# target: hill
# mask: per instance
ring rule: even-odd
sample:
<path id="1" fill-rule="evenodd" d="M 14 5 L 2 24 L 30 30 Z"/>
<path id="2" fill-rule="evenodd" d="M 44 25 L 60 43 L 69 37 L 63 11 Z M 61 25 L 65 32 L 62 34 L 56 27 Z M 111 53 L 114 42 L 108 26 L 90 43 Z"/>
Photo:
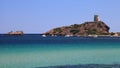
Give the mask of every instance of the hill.
<path id="1" fill-rule="evenodd" d="M 110 30 L 109 26 L 107 26 L 102 20 L 101 22 L 96 14 L 94 17 L 94 21 L 89 22 L 85 22 L 81 24 L 75 24 L 68 26 L 64 26 L 52 29 L 45 33 L 43 34 L 48 35 L 69 35 L 73 36 L 84 35 L 104 35 L 109 34 L 109 28 Z"/>

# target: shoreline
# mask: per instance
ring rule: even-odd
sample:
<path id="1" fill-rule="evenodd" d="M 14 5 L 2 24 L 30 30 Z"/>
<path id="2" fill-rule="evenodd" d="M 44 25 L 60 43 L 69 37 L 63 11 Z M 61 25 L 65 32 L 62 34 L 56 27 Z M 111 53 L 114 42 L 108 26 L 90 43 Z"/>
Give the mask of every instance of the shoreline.
<path id="1" fill-rule="evenodd" d="M 6 36 L 4 35 L 11 36 L 18 36 L 31 35 L 38 35 L 44 37 L 120 37 L 120 36 L 107 35 L 50 35 L 38 34 L 21 34 L 23 35 L 19 34 L 0 34 L 2 36 Z"/>
<path id="2" fill-rule="evenodd" d="M 42 67 L 34 67 L 37 68 L 120 68 L 120 64 L 81 64 L 77 65 L 64 65 L 54 66 Z"/>

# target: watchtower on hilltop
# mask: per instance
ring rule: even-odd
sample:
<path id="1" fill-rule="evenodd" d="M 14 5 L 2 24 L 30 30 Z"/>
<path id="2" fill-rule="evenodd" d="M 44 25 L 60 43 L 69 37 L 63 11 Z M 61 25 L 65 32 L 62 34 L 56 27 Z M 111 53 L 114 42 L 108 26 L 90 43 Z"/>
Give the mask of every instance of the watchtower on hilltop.
<path id="1" fill-rule="evenodd" d="M 98 15 L 94 15 L 94 22 L 96 22 L 100 21 L 99 16 Z"/>

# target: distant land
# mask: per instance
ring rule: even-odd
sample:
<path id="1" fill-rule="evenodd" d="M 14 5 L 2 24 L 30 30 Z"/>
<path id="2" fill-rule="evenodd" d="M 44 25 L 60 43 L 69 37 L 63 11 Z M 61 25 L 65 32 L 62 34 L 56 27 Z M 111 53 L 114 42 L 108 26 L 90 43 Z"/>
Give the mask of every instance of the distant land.
<path id="1" fill-rule="evenodd" d="M 65 26 L 54 28 L 44 33 L 42 33 L 42 35 L 49 36 L 120 36 L 120 32 L 109 32 L 110 28 L 107 24 L 106 26 L 106 23 L 100 20 L 98 15 L 94 15 L 94 20 L 92 21 L 88 21 L 81 24 L 74 24 L 69 26 Z M 13 32 L 15 31 L 11 31 L 6 34 L 13 35 L 22 35 L 25 33 L 22 31 L 17 31 Z"/>
<path id="2" fill-rule="evenodd" d="M 6 34 L 13 35 L 23 35 L 25 33 L 22 31 L 14 31 L 16 32 L 11 31 Z"/>
<path id="3" fill-rule="evenodd" d="M 94 21 L 91 21 L 85 22 L 81 24 L 75 24 L 68 26 L 59 27 L 52 29 L 45 33 L 42 34 L 47 35 L 51 35 L 49 36 L 53 35 L 52 36 L 56 35 L 65 36 L 65 35 L 70 36 L 88 36 L 92 35 L 93 37 L 93 35 L 106 36 L 112 36 L 110 35 L 115 36 L 119 36 L 120 34 L 119 32 L 115 33 L 111 32 L 109 32 L 110 27 L 109 26 L 105 24 L 106 23 L 100 20 L 98 15 L 94 15 Z"/>

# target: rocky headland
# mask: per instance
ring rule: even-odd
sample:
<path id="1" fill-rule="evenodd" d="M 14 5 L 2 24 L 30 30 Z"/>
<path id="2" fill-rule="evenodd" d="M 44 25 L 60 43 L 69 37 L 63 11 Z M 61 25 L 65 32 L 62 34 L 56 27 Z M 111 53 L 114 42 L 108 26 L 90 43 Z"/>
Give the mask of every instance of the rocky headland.
<path id="1" fill-rule="evenodd" d="M 74 36 L 81 36 L 96 35 L 109 35 L 110 34 L 109 31 L 110 27 L 109 26 L 105 24 L 105 22 L 99 20 L 99 19 L 98 15 L 95 15 L 94 17 L 94 21 L 91 21 L 85 22 L 81 24 L 75 24 L 68 26 L 64 26 L 52 29 L 45 33 L 43 34 L 48 35 L 58 35 L 63 36 L 67 35 Z"/>

